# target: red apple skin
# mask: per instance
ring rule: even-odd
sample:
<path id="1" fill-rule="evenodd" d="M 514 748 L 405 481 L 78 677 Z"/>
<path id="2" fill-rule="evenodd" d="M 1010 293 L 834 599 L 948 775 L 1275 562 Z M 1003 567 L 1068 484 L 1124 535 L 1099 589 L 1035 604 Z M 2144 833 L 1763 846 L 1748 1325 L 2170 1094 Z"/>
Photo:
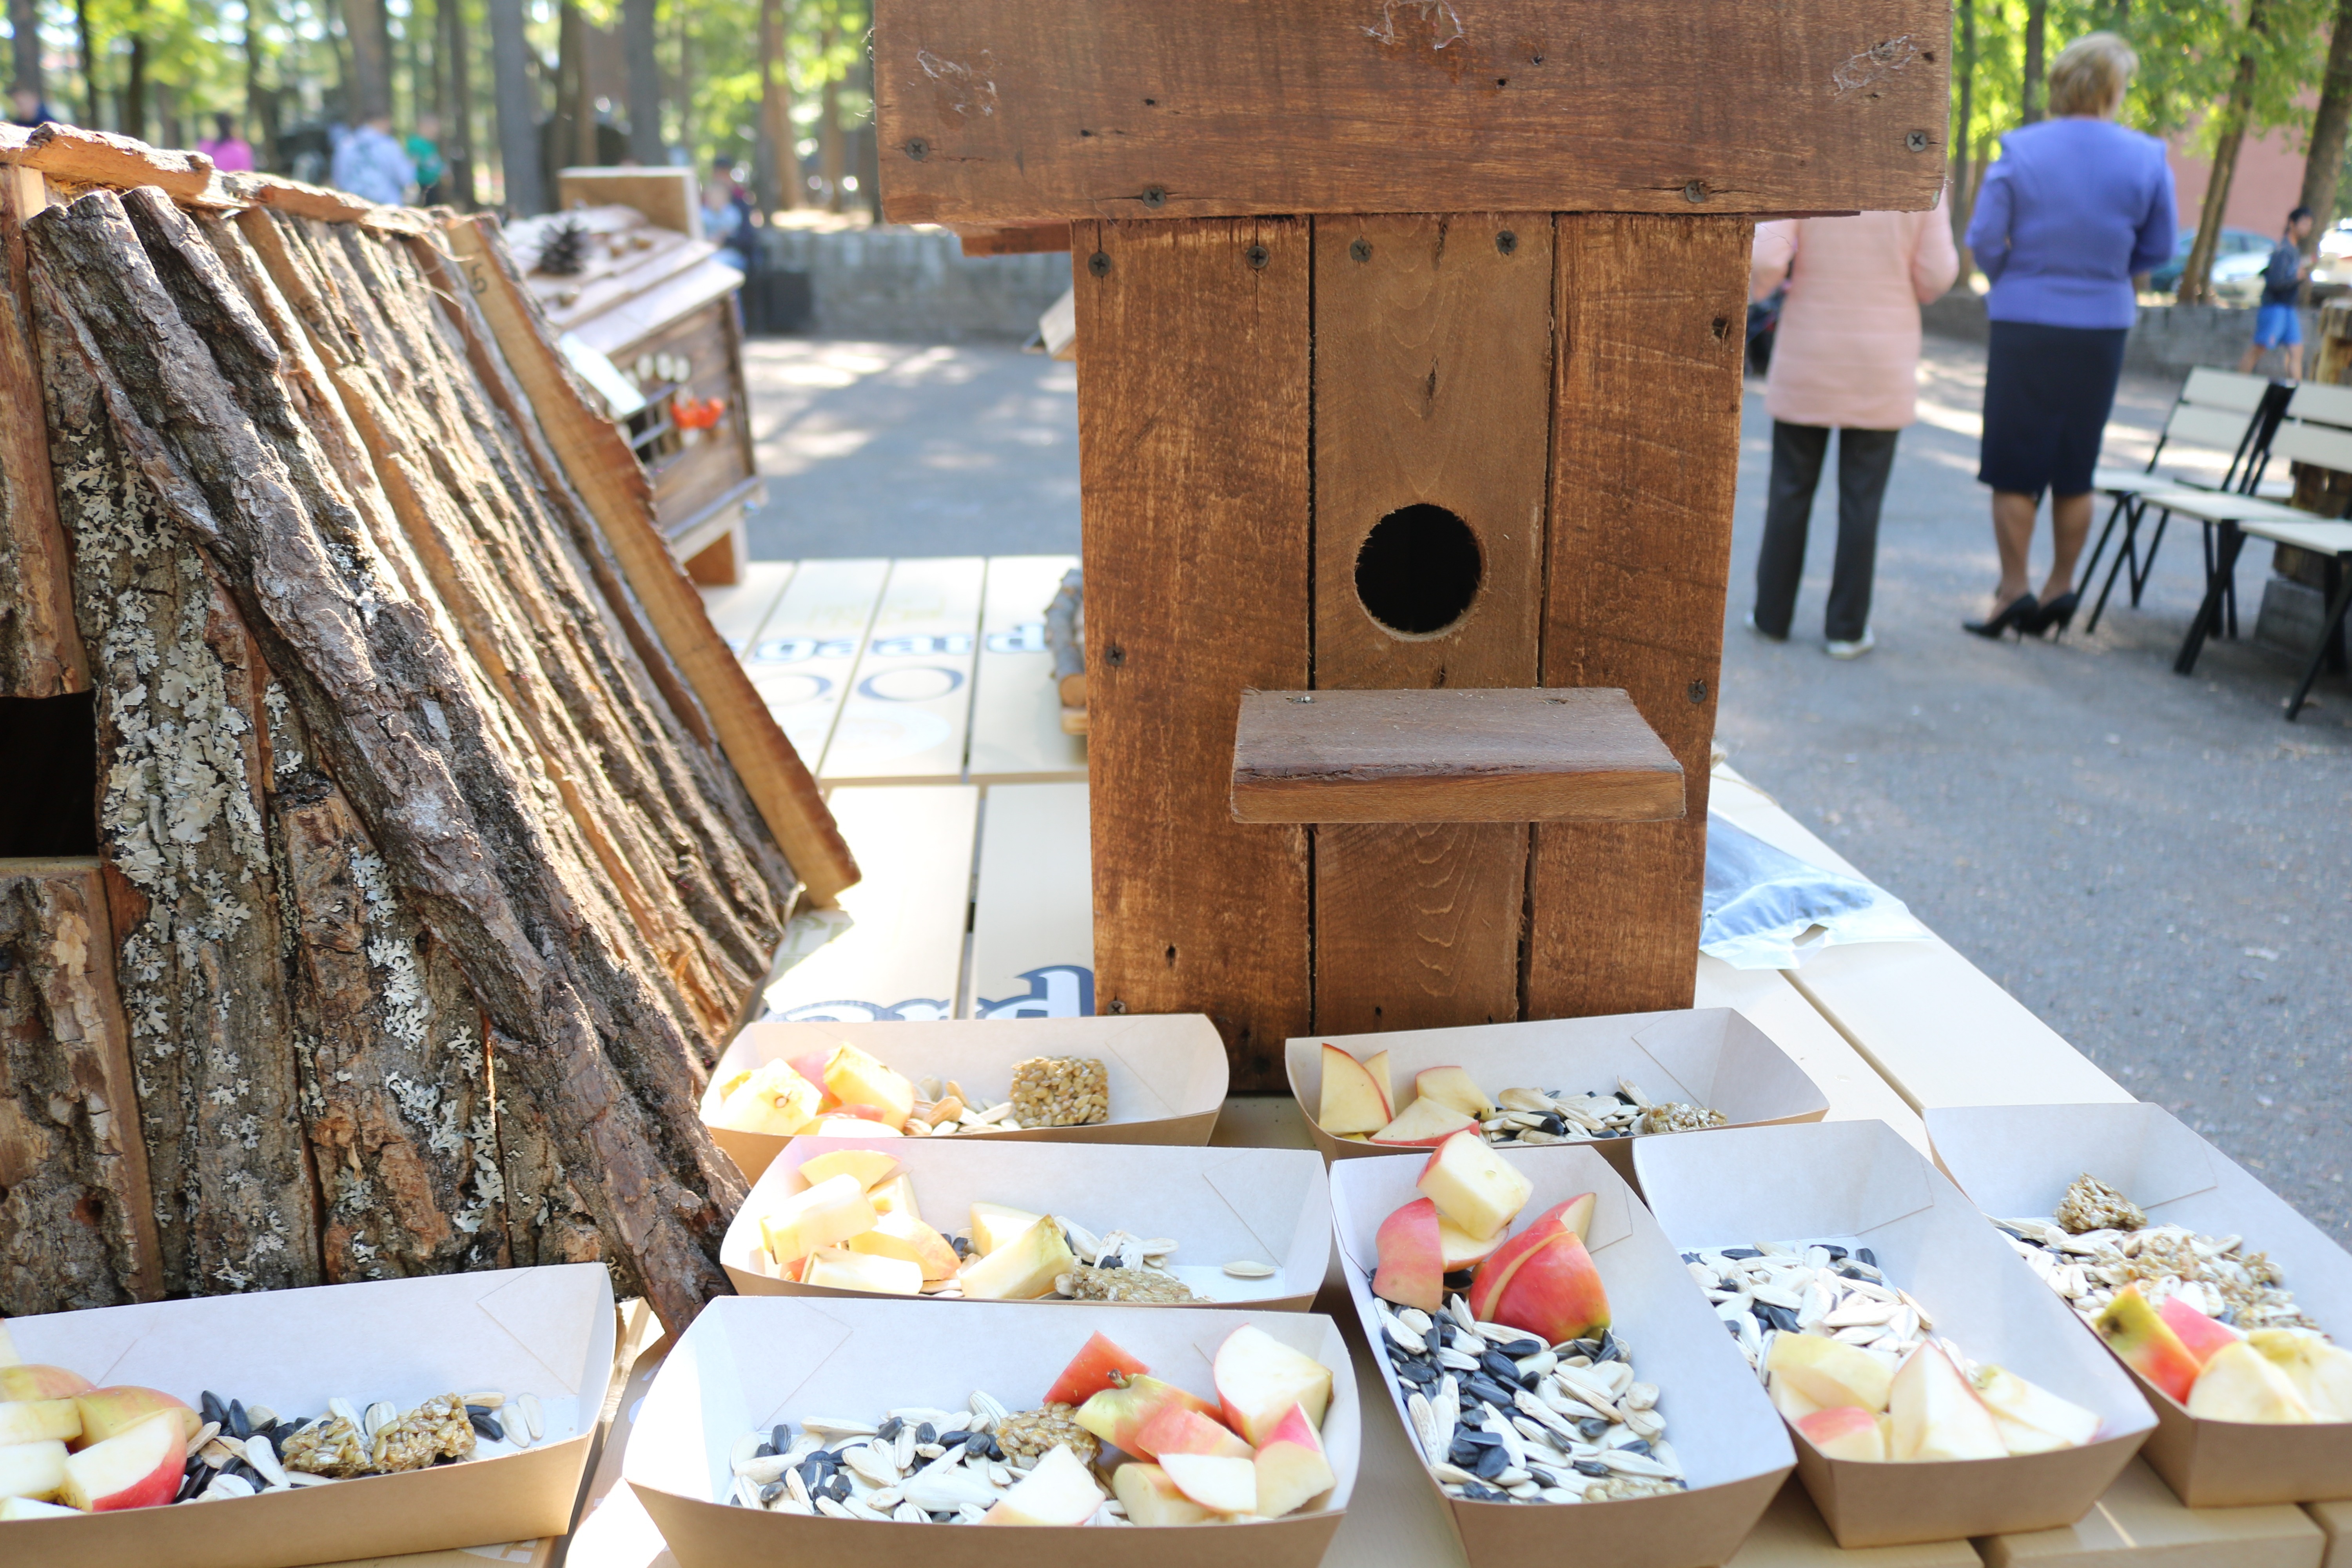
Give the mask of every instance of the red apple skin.
<path id="1" fill-rule="evenodd" d="M 68 1463 L 68 1480 L 61 1500 L 92 1513 L 163 1506 L 174 1499 L 184 1475 L 184 1442 L 178 1437 L 178 1425 L 166 1414 L 159 1414 L 115 1436 L 69 1457 Z M 87 1492 L 88 1483 L 104 1472 L 100 1459 L 116 1444 L 129 1447 L 151 1443 L 148 1427 L 160 1426 L 167 1435 L 157 1447 L 159 1456 L 150 1469 L 105 1494 Z"/>
<path id="2" fill-rule="evenodd" d="M 793 1069 L 820 1091 L 820 1110 L 840 1110 L 840 1103 L 825 1088 L 824 1072 L 837 1051 L 838 1047 L 827 1047 L 790 1059 Z"/>
<path id="3" fill-rule="evenodd" d="M 1257 1450 L 1255 1459 L 1259 1481 L 1259 1511 L 1272 1518 L 1289 1513 L 1337 1483 L 1314 1423 L 1307 1419 L 1302 1407 L 1294 1405 Z"/>
<path id="4" fill-rule="evenodd" d="M 2158 1309 L 2159 1317 L 2201 1369 L 2220 1349 L 2240 1339 L 2229 1328 L 2187 1304 L 2177 1297 L 2168 1297 Z"/>
<path id="5" fill-rule="evenodd" d="M 1135 1447 L 1144 1427 L 1164 1409 L 1171 1406 L 1190 1409 L 1208 1418 L 1216 1419 L 1219 1407 L 1179 1387 L 1147 1375 L 1129 1377 L 1126 1386 L 1108 1388 L 1091 1396 L 1077 1411 L 1073 1418 L 1093 1435 L 1129 1454 L 1146 1458 L 1151 1456 Z"/>
<path id="6" fill-rule="evenodd" d="M 1125 1379 L 1148 1373 L 1150 1367 L 1099 1332 L 1095 1332 L 1066 1367 L 1044 1397 L 1044 1405 L 1082 1405 L 1096 1394 L 1117 1386 Z"/>
<path id="7" fill-rule="evenodd" d="M 0 1367 L 0 1401 L 34 1401 L 76 1397 L 93 1388 L 89 1381 L 79 1373 L 61 1367 L 35 1363 L 20 1363 Z"/>
<path id="8" fill-rule="evenodd" d="M 1513 1275 L 1547 1239 L 1563 1231 L 1581 1240 L 1588 1231 L 1597 1195 L 1589 1192 L 1565 1201 L 1543 1212 L 1478 1266 L 1467 1300 L 1474 1315 L 1483 1321 L 1501 1321 L 1493 1313 Z"/>
<path id="9" fill-rule="evenodd" d="M 1571 1232 L 1556 1230 L 1513 1274 L 1503 1289 L 1491 1321 L 1528 1331 L 1552 1344 L 1589 1336 L 1610 1326 L 1610 1309 L 1600 1275 L 1582 1242 Z"/>
<path id="10" fill-rule="evenodd" d="M 1375 1238 L 1379 1259 L 1371 1288 L 1374 1294 L 1383 1300 L 1434 1314 L 1443 1309 L 1443 1250 L 1439 1235 L 1440 1216 L 1433 1200 L 1423 1198 L 1402 1206 L 1382 1222 Z"/>
<path id="11" fill-rule="evenodd" d="M 118 1385 L 92 1390 L 77 1397 L 84 1427 L 81 1437 L 70 1446 L 79 1450 L 123 1432 L 152 1415 L 167 1411 L 174 1414 L 181 1423 L 183 1445 L 193 1439 L 203 1423 L 199 1413 L 176 1397 L 158 1390 L 132 1385 Z"/>
<path id="12" fill-rule="evenodd" d="M 1247 1458 L 1254 1455 L 1253 1447 L 1217 1419 L 1172 1403 L 1162 1407 L 1135 1436 L 1136 1447 L 1130 1451 L 1155 1461 L 1167 1453 Z"/>

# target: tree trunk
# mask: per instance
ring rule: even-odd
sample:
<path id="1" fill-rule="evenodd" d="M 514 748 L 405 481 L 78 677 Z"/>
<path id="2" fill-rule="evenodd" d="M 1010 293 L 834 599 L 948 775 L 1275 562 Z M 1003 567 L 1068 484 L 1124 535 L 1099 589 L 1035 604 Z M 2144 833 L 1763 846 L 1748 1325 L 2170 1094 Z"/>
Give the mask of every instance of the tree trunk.
<path id="1" fill-rule="evenodd" d="M 135 139 L 147 140 L 146 41 L 142 34 L 134 33 L 131 39 L 121 104 L 122 132 Z"/>
<path id="2" fill-rule="evenodd" d="M 802 184 L 791 112 L 791 91 L 787 75 L 785 28 L 782 0 L 761 0 L 759 50 L 761 92 L 758 137 L 757 197 L 762 213 L 796 208 L 802 205 Z"/>
<path id="3" fill-rule="evenodd" d="M 2241 54 L 2218 130 L 2208 186 L 2201 207 L 2199 227 L 2184 268 L 2176 299 L 2183 304 L 2210 304 L 2212 300 L 2210 279 L 2240 151 L 2245 135 L 2259 66 L 2257 52 L 2250 48 Z M 2267 0 L 2250 0 L 2246 24 L 2249 32 L 2260 36 L 2267 31 Z"/>
<path id="4" fill-rule="evenodd" d="M 462 211 L 473 211 L 477 205 L 470 79 L 470 39 L 465 17 L 465 0 L 439 0 L 436 16 L 440 34 L 436 56 L 443 64 L 437 74 L 441 89 L 440 113 L 443 134 L 442 148 L 451 190 L 449 201 Z"/>
<path id="5" fill-rule="evenodd" d="M 1952 149 L 1952 172 L 1947 195 L 1948 214 L 1955 247 L 1960 257 L 1956 286 L 1966 288 L 1973 266 L 1964 238 L 1972 213 L 1973 190 L 1970 180 L 1970 139 L 1972 134 L 1974 75 L 1977 60 L 1976 0 L 1957 0 L 1958 132 L 1949 139 Z"/>
<path id="6" fill-rule="evenodd" d="M 826 73 L 820 93 L 820 176 L 825 187 L 827 210 L 837 213 L 843 210 L 842 181 L 845 172 L 843 129 L 839 110 L 839 82 L 830 59 L 836 37 L 836 29 L 828 24 L 821 34 Z"/>
<path id="7" fill-rule="evenodd" d="M 680 112 L 679 136 L 688 167 L 696 167 L 699 162 L 694 111 L 695 102 L 692 58 L 694 6 L 682 3 L 675 6 L 677 27 L 677 65 L 674 100 Z M 709 179 L 709 170 L 697 167 L 698 179 Z"/>
<path id="8" fill-rule="evenodd" d="M 2299 201 L 2315 214 L 2314 231 L 2303 240 L 2303 253 L 2307 258 L 2315 255 L 2319 237 L 2334 220 L 2347 137 L 2347 119 L 2352 119 L 2352 0 L 2338 1 L 2321 90 L 2311 126 L 2310 143 Z"/>
<path id="9" fill-rule="evenodd" d="M 2021 93 L 2021 123 L 2032 124 L 2045 117 L 2046 89 L 2044 58 L 2048 0 L 2028 0 L 2023 47 L 2023 62 Z"/>
<path id="10" fill-rule="evenodd" d="M 95 40 L 89 18 L 89 0 L 75 0 L 79 51 L 84 83 L 86 124 L 93 130 L 101 128 L 103 124 L 100 110 L 100 94 Z"/>
<path id="11" fill-rule="evenodd" d="M 348 82 L 347 109 L 353 125 L 393 113 L 392 58 L 383 0 L 341 0 L 341 11 L 350 50 L 352 73 Z"/>
<path id="12" fill-rule="evenodd" d="M 492 37 L 492 61 L 505 207 L 513 215 L 530 216 L 545 212 L 548 205 L 539 143 L 537 96 L 530 70 L 523 0 L 488 0 Z"/>
<path id="13" fill-rule="evenodd" d="M 13 89 L 30 91 L 41 101 L 47 102 L 38 25 L 38 0 L 7 0 L 13 33 Z"/>
<path id="14" fill-rule="evenodd" d="M 268 20 L 267 0 L 246 0 L 243 38 L 246 68 L 245 82 L 245 132 L 255 147 L 257 168 L 272 171 L 278 164 L 276 142 L 277 121 L 274 101 L 267 100 L 262 80 L 266 47 L 262 30 Z"/>
<path id="15" fill-rule="evenodd" d="M 623 42 L 626 57 L 626 90 L 631 155 L 645 165 L 659 165 L 667 163 L 662 123 L 662 100 L 656 0 L 624 0 L 622 17 Z"/>
<path id="16" fill-rule="evenodd" d="M 13 412 L 0 422 L 0 584 L 5 584 L 5 613 L 0 613 L 0 698 L 46 699 L 89 689 L 89 672 L 72 609 L 71 561 L 57 511 L 55 485 L 43 423 L 29 413 L 39 407 L 40 395 L 20 224 L 47 198 L 43 178 L 0 167 L 0 407 Z"/>

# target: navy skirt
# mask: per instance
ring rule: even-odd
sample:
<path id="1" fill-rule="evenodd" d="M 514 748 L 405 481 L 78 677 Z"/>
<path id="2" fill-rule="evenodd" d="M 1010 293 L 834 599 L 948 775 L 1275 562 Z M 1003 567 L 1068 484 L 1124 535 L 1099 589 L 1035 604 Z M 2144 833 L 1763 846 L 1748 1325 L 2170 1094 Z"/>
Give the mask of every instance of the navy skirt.
<path id="1" fill-rule="evenodd" d="M 2128 329 L 2087 329 L 1993 320 L 1990 327 L 1979 479 L 1995 489 L 2040 496 L 2045 489 L 2065 498 L 2089 491 L 2122 365 Z"/>

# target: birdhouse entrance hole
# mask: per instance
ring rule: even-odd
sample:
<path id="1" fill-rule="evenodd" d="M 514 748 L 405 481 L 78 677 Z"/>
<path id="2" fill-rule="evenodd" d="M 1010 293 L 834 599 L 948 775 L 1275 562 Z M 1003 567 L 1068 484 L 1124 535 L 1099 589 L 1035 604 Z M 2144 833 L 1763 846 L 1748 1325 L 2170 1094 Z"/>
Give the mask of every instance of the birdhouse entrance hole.
<path id="1" fill-rule="evenodd" d="M 1360 549 L 1355 568 L 1355 584 L 1362 607 L 1385 629 L 1398 637 L 1422 637 L 1444 632 L 1457 622 L 1475 600 L 1484 574 L 1482 554 L 1475 535 L 1458 515 L 1433 504 L 1415 503 L 1391 512 L 1372 527 Z"/>

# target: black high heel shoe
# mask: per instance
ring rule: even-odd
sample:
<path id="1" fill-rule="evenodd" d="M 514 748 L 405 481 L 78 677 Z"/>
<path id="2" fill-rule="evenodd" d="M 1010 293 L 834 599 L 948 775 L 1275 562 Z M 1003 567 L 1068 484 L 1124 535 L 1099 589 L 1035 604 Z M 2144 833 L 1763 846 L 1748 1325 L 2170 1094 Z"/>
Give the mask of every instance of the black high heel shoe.
<path id="1" fill-rule="evenodd" d="M 2021 635 L 2043 636 L 2053 629 L 2062 634 L 2070 628 L 2072 619 L 2079 605 L 2079 591 L 2071 590 L 2040 605 L 2021 627 Z"/>
<path id="2" fill-rule="evenodd" d="M 2006 632 L 2015 628 L 2022 637 L 2039 610 L 2038 601 L 2030 590 L 2011 601 L 1985 621 L 1963 621 L 1963 630 L 1990 640 L 1997 640 Z"/>

